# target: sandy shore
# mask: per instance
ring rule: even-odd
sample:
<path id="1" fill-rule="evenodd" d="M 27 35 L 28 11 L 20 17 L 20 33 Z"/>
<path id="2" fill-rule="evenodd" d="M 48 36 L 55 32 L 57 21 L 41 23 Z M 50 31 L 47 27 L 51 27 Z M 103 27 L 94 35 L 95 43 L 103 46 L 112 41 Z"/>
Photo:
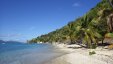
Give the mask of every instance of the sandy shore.
<path id="1" fill-rule="evenodd" d="M 80 46 L 76 45 L 73 45 L 69 46 L 71 45 L 57 44 L 57 46 L 60 50 L 64 51 L 69 52 L 69 53 L 56 58 L 45 64 L 113 64 L 113 50 L 104 49 L 100 47 L 99 47 L 95 49 L 91 49 L 93 50 L 89 49 L 81 48 L 76 49 L 68 48 L 69 47 L 75 47 L 73 46 L 78 47 Z M 92 50 L 96 52 L 97 53 L 93 55 L 89 55 L 89 52 L 92 51 Z"/>

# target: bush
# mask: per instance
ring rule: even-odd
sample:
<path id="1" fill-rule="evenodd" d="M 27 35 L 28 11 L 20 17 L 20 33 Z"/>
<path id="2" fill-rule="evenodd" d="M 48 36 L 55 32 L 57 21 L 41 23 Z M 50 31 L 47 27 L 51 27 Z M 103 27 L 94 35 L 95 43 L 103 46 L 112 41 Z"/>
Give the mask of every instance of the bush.
<path id="1" fill-rule="evenodd" d="M 90 52 L 89 51 L 89 55 L 92 55 L 97 53 L 94 51 Z"/>
<path id="2" fill-rule="evenodd" d="M 96 49 L 97 45 L 95 44 L 93 44 L 92 47 L 92 49 Z"/>

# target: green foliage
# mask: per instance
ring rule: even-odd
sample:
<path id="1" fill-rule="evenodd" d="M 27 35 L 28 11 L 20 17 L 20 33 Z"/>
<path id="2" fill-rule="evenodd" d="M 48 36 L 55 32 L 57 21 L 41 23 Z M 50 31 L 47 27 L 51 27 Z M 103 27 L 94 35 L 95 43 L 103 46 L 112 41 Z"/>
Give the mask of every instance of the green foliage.
<path id="1" fill-rule="evenodd" d="M 29 43 L 32 42 L 42 42 L 46 43 L 47 42 L 51 43 L 58 42 L 63 43 L 67 43 L 66 41 L 68 41 L 68 43 L 74 43 L 83 41 L 81 42 L 85 44 L 86 44 L 88 48 L 95 48 L 97 45 L 98 41 L 102 40 L 104 39 L 104 35 L 109 31 L 107 31 L 108 29 L 107 24 L 107 20 L 108 14 L 109 16 L 112 12 L 113 14 L 113 10 L 112 8 L 109 4 L 107 0 L 101 0 L 103 1 L 99 3 L 93 8 L 83 16 L 75 20 L 70 22 L 65 26 L 61 28 L 47 34 L 36 37 L 38 38 L 33 38 L 33 39 L 28 41 Z"/>
<path id="2" fill-rule="evenodd" d="M 90 52 L 89 51 L 89 55 L 92 55 L 97 53 L 94 51 Z"/>
<path id="3" fill-rule="evenodd" d="M 90 49 L 96 49 L 97 47 L 97 45 L 96 44 L 92 44 L 92 48 Z"/>
<path id="4" fill-rule="evenodd" d="M 104 37 L 113 38 L 113 33 L 108 33 L 104 35 L 106 36 Z"/>

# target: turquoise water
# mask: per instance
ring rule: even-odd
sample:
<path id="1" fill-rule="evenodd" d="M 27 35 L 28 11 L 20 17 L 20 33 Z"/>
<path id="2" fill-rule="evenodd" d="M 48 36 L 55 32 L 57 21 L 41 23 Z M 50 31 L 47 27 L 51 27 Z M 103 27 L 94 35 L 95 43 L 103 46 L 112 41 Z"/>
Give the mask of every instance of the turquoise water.
<path id="1" fill-rule="evenodd" d="M 0 64 L 44 64 L 42 63 L 47 62 L 54 58 L 63 54 L 64 53 L 60 52 L 55 48 L 51 45 L 49 44 L 29 44 L 15 43 L 16 44 L 12 43 L 5 43 L 7 44 L 3 43 L 0 43 Z"/>

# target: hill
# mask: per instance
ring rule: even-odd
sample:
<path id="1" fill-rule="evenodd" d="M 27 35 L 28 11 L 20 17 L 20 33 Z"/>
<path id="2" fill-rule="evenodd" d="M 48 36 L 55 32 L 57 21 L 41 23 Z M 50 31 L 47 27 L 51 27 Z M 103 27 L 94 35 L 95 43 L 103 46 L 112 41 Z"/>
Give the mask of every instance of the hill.
<path id="1" fill-rule="evenodd" d="M 108 2 L 108 0 L 102 0 L 101 2 L 97 4 L 97 5 L 84 15 L 82 17 L 78 18 L 75 20 L 70 22 L 65 26 L 61 28 L 56 30 L 44 35 L 39 36 L 28 41 L 29 43 L 38 42 L 42 42 L 46 43 L 47 42 L 52 43 L 56 42 L 61 43 L 72 43 L 70 44 L 78 42 L 80 43 L 84 43 L 89 45 L 98 43 L 98 41 L 102 41 L 103 42 L 105 34 L 110 33 L 112 33 L 113 31 L 113 22 L 112 22 L 113 20 L 110 20 L 112 17 L 113 19 L 112 15 L 113 17 L 113 9 Z M 111 1 L 113 5 L 113 0 L 111 0 Z"/>

